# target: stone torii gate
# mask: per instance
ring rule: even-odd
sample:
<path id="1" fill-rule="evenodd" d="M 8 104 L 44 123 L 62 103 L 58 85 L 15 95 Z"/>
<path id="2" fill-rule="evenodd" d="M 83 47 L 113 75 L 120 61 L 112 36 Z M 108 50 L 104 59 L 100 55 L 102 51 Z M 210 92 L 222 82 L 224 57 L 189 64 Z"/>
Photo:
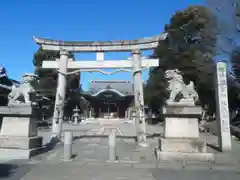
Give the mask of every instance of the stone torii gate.
<path id="1" fill-rule="evenodd" d="M 56 95 L 54 112 L 52 128 L 52 132 L 60 139 L 62 126 L 64 111 L 64 104 L 66 91 L 67 79 L 66 75 L 82 72 L 99 72 L 105 74 L 111 74 L 116 73 L 120 71 L 133 72 L 134 96 L 134 104 L 137 111 L 136 128 L 138 142 L 146 141 L 146 129 L 144 113 L 144 108 L 143 85 L 141 74 L 142 70 L 150 67 L 154 67 L 158 66 L 158 59 L 153 59 L 141 58 L 141 50 L 150 50 L 156 48 L 159 42 L 165 39 L 168 34 L 164 33 L 153 37 L 134 40 L 106 41 L 73 42 L 65 41 L 59 41 L 53 40 L 34 37 L 35 42 L 41 46 L 45 50 L 60 51 L 60 59 L 56 59 L 56 61 L 43 61 L 42 68 L 51 69 L 58 69 L 58 83 Z M 95 61 L 74 61 L 71 59 L 69 59 L 69 52 L 74 53 L 89 52 L 95 52 L 97 56 Z M 110 60 L 104 61 L 104 52 L 132 52 L 132 58 L 127 60 Z M 103 71 L 98 69 L 106 69 L 108 68 L 116 68 L 117 70 L 113 72 L 109 73 Z M 69 73 L 68 70 L 73 70 Z"/>

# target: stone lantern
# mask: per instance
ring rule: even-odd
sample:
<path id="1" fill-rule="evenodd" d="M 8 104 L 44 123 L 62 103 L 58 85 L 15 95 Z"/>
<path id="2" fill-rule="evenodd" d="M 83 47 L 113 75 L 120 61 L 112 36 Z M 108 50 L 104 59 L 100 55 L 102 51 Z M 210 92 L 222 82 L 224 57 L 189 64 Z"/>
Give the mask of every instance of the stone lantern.
<path id="1" fill-rule="evenodd" d="M 73 111 L 73 118 L 74 124 L 78 124 L 78 122 L 80 119 L 80 110 L 76 105 L 76 107 Z"/>

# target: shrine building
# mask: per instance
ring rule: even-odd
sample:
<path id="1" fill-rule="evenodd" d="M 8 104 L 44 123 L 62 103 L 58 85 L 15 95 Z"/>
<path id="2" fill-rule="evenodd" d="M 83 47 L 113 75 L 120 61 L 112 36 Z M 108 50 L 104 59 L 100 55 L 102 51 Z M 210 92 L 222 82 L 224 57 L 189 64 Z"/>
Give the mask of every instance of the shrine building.
<path id="1" fill-rule="evenodd" d="M 127 115 L 129 109 L 132 105 L 134 100 L 134 95 L 133 86 L 132 82 L 128 81 L 110 80 L 112 81 L 106 80 L 108 81 L 102 81 L 96 80 L 98 81 L 91 81 L 90 83 L 89 90 L 86 96 L 84 97 L 91 103 L 92 111 L 92 116 L 95 118 L 105 118 L 110 117 L 121 118 L 125 118 Z"/>

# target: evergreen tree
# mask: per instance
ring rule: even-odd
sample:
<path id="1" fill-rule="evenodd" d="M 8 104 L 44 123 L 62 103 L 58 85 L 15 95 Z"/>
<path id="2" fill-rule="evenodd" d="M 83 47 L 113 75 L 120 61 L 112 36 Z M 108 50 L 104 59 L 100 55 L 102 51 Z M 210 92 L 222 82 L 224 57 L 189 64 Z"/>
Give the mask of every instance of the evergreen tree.
<path id="1" fill-rule="evenodd" d="M 215 55 L 215 48 L 217 35 L 216 26 L 216 20 L 210 10 L 203 6 L 190 6 L 182 11 L 176 12 L 172 17 L 169 24 L 165 25 L 165 32 L 167 32 L 168 36 L 166 40 L 160 42 L 158 47 L 154 50 L 154 56 L 159 58 L 159 66 L 150 72 L 150 76 L 147 84 L 145 88 L 145 92 L 151 92 L 150 94 L 157 96 L 159 102 L 157 108 L 161 106 L 167 97 L 161 95 L 166 95 L 166 83 L 163 81 L 164 77 L 164 71 L 168 69 L 178 69 L 183 72 L 184 81 L 187 83 L 189 81 L 193 81 L 200 98 L 201 103 L 202 105 L 207 104 L 211 106 L 214 104 L 214 87 L 213 83 L 214 63 L 213 58 Z M 154 102 L 156 98 L 151 96 L 151 98 L 147 95 L 146 103 Z"/>

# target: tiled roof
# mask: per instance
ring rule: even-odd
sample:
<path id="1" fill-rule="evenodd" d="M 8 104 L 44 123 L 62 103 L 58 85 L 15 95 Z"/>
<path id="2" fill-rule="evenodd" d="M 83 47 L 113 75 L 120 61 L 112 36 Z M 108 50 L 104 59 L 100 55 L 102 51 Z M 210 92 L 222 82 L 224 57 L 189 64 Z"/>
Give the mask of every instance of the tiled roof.
<path id="1" fill-rule="evenodd" d="M 15 80 L 11 79 L 6 76 L 2 76 L 4 77 L 0 77 L 0 86 L 1 84 L 4 89 L 4 86 L 11 88 L 13 84 L 17 84 L 15 85 L 19 84 L 19 82 Z"/>
<path id="2" fill-rule="evenodd" d="M 19 82 L 8 78 L 7 76 L 3 76 L 1 77 L 0 78 L 0 93 L 1 95 L 6 94 L 7 94 L 11 91 L 13 83 L 14 84 L 18 84 Z"/>
<path id="3" fill-rule="evenodd" d="M 90 82 L 90 86 L 89 91 L 88 93 L 92 95 L 96 94 L 105 89 L 113 89 L 126 96 L 129 95 L 133 95 L 133 84 L 129 81 L 121 81 L 115 80 L 117 81 L 112 80 L 110 81 L 94 81 Z"/>

